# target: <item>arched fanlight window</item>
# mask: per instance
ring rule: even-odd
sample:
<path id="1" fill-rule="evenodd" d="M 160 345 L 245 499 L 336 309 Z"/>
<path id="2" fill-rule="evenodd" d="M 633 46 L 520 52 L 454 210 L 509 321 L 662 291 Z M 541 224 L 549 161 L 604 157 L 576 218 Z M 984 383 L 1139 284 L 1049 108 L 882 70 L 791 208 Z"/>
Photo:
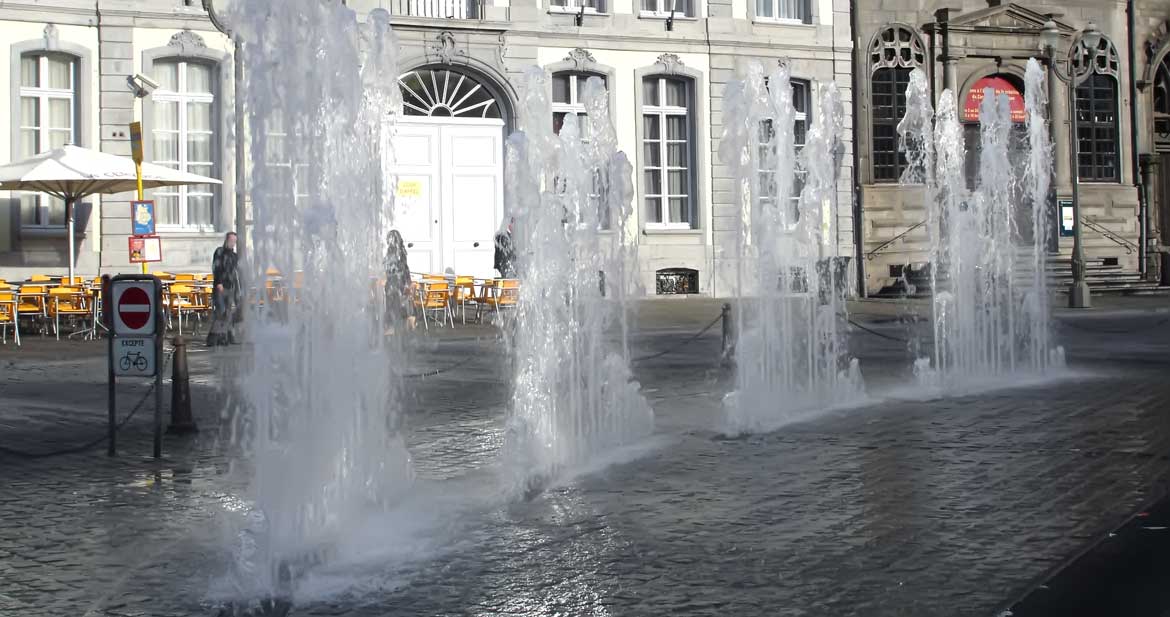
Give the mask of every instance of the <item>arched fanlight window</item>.
<path id="1" fill-rule="evenodd" d="M 869 48 L 870 64 L 870 93 L 872 129 L 871 144 L 873 177 L 875 182 L 897 182 L 907 164 L 905 154 L 899 151 L 898 144 L 897 126 L 906 112 L 906 91 L 912 70 L 925 64 L 925 46 L 916 32 L 906 25 L 892 24 L 882 29 L 872 40 Z"/>
<path id="2" fill-rule="evenodd" d="M 442 68 L 414 70 L 403 74 L 399 80 L 406 115 L 440 117 L 502 118 L 500 106 L 491 90 L 471 75 L 453 70 Z"/>
<path id="3" fill-rule="evenodd" d="M 1153 91 L 1153 111 L 1155 138 L 1157 144 L 1170 147 L 1170 53 L 1165 53 L 1156 68 Z"/>
<path id="4" fill-rule="evenodd" d="M 1078 172 L 1080 181 L 1101 182 L 1120 182 L 1119 154 L 1119 116 L 1118 93 L 1119 57 L 1116 47 L 1107 37 L 1101 36 L 1096 43 L 1096 49 L 1091 49 L 1083 36 L 1069 52 L 1074 74 L 1079 77 L 1076 92 L 1076 108 L 1078 127 Z"/>

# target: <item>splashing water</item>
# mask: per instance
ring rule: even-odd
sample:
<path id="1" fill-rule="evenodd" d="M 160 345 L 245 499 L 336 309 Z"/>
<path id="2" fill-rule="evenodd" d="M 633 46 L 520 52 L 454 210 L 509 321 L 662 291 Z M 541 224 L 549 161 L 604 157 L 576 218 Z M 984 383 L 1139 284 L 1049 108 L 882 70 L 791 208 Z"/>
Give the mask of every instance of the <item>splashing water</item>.
<path id="1" fill-rule="evenodd" d="M 974 190 L 968 190 L 963 170 L 966 153 L 954 95 L 949 89 L 942 92 L 936 115 L 932 109 L 927 77 L 919 69 L 912 73 L 907 90 L 907 112 L 898 129 L 909 164 L 901 182 L 923 186 L 931 241 L 933 336 L 933 359 L 915 363 L 915 372 L 924 384 L 954 390 L 992 384 L 1003 377 L 1023 372 L 1042 374 L 1060 363 L 1061 350 L 1052 348 L 1048 310 L 1048 294 L 1044 270 L 1050 222 L 1047 207 L 1051 168 L 1051 148 L 1043 112 L 1043 74 L 1034 60 L 1029 63 L 1026 108 L 1028 121 L 1027 168 L 1022 180 L 1012 172 L 1011 117 L 1008 97 L 987 88 L 980 109 L 980 148 L 978 181 Z M 1016 221 L 1018 212 L 1025 209 L 1032 223 L 1023 231 Z"/>
<path id="2" fill-rule="evenodd" d="M 632 199 L 631 166 L 623 152 L 617 152 L 606 92 L 599 79 L 591 77 L 583 94 L 591 133 L 583 140 L 577 116 L 567 116 L 559 135 L 552 132 L 547 72 L 534 66 L 526 72 L 521 119 L 522 130 L 507 139 L 506 197 L 515 219 L 515 242 L 522 285 L 517 313 L 512 324 L 515 365 L 514 393 L 504 448 L 515 488 L 526 491 L 603 451 L 632 443 L 652 433 L 654 416 L 631 375 L 625 341 L 625 301 L 632 288 L 630 233 L 625 226 L 631 218 Z M 611 345 L 608 336 L 617 319 L 622 343 Z"/>
<path id="3" fill-rule="evenodd" d="M 250 372 L 242 382 L 250 415 L 238 438 L 253 464 L 253 535 L 259 539 L 247 552 L 250 593 L 287 594 L 300 569 L 326 559 L 330 548 L 358 518 L 388 506 L 412 483 L 412 466 L 400 433 L 393 368 L 400 358 L 381 335 L 384 300 L 378 277 L 382 276 L 392 203 L 384 183 L 390 122 L 400 109 L 396 45 L 386 11 L 376 11 L 361 25 L 353 12 L 337 3 L 317 0 L 245 0 L 234 17 L 243 41 L 248 73 L 244 83 L 252 159 L 251 192 L 255 224 L 252 280 L 264 296 L 263 305 L 249 314 L 249 337 L 253 343 Z M 281 273 L 265 291 L 266 269 Z"/>
<path id="4" fill-rule="evenodd" d="M 836 216 L 832 209 L 839 166 L 837 159 L 841 130 L 842 105 L 834 83 L 817 88 L 819 105 L 799 159 L 794 146 L 795 118 L 789 72 L 781 66 L 766 81 L 759 61 L 742 66 L 738 78 L 729 82 L 724 99 L 724 132 L 720 146 L 721 159 L 733 167 L 738 203 L 742 204 L 739 240 L 736 366 L 738 387 L 725 401 L 726 425 L 730 432 L 767 430 L 815 409 L 843 404 L 863 398 L 863 387 L 857 361 L 846 356 L 844 330 L 843 273 L 836 258 Z M 803 188 L 797 198 L 793 196 L 797 167 L 803 172 Z"/>

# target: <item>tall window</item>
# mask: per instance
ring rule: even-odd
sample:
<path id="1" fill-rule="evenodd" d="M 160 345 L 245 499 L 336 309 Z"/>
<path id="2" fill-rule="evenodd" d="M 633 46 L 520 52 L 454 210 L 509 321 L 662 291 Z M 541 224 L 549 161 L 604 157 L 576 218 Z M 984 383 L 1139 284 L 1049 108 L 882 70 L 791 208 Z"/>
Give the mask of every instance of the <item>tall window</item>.
<path id="1" fill-rule="evenodd" d="M 555 133 L 559 134 L 567 119 L 575 118 L 582 141 L 591 142 L 592 128 L 584 103 L 584 87 L 590 77 L 598 77 L 608 89 L 606 76 L 592 73 L 567 71 L 555 73 L 552 77 L 552 94 L 553 128 Z M 601 198 L 605 191 L 607 180 L 605 169 L 593 169 L 592 186 L 589 197 L 593 208 L 601 209 L 598 213 L 601 228 L 606 229 L 610 228 L 610 214 Z"/>
<path id="2" fill-rule="evenodd" d="M 1076 88 L 1076 105 L 1078 125 L 1078 171 L 1080 180 L 1111 182 L 1119 180 L 1118 157 L 1118 129 L 1117 84 L 1113 77 L 1094 73 Z"/>
<path id="3" fill-rule="evenodd" d="M 77 58 L 68 55 L 55 53 L 30 53 L 21 56 L 19 125 L 20 157 L 24 159 L 77 141 Z M 27 193 L 20 197 L 21 225 L 25 227 L 52 227 L 65 225 L 65 206 L 63 200 L 48 195 Z"/>
<path id="4" fill-rule="evenodd" d="M 798 160 L 806 139 L 810 101 L 808 82 L 792 80 L 791 85 L 793 92 L 794 121 L 793 126 L 793 140 L 795 151 L 794 161 Z M 794 184 L 789 199 L 789 208 L 786 220 L 794 225 L 799 219 L 799 206 L 800 194 L 803 188 L 806 171 L 798 168 L 794 172 Z M 767 167 L 759 171 L 761 203 L 769 203 L 778 192 L 775 186 L 775 168 Z M 774 154 L 769 143 L 773 137 L 773 123 L 771 119 L 762 121 L 760 128 L 760 141 L 758 161 L 772 161 Z"/>
<path id="5" fill-rule="evenodd" d="M 1153 99 L 1154 97 L 1153 115 L 1155 138 L 1155 144 L 1170 146 L 1170 52 L 1163 57 L 1156 70 L 1154 84 Z"/>
<path id="6" fill-rule="evenodd" d="M 605 0 L 550 0 L 550 9 L 554 11 L 572 12 L 575 13 L 583 9 L 585 13 L 604 13 L 606 8 Z"/>
<path id="7" fill-rule="evenodd" d="M 791 23 L 811 23 L 811 12 L 809 0 L 756 0 L 756 15 L 757 19 Z"/>
<path id="8" fill-rule="evenodd" d="M 692 0 L 642 0 L 642 13 L 657 16 L 669 16 L 672 12 L 677 16 L 683 16 L 690 17 L 694 16 Z"/>
<path id="9" fill-rule="evenodd" d="M 695 224 L 694 177 L 692 173 L 693 123 L 690 107 L 691 101 L 691 80 L 661 76 L 644 78 L 642 85 L 643 109 L 643 189 L 648 223 L 656 227 L 690 229 Z"/>
<path id="10" fill-rule="evenodd" d="M 154 62 L 154 75 L 160 85 L 153 95 L 152 155 L 154 164 L 210 177 L 216 167 L 214 69 L 210 64 L 181 60 Z M 213 224 L 214 191 L 209 184 L 157 189 L 154 193 L 159 226 L 210 229 Z"/>
<path id="11" fill-rule="evenodd" d="M 905 93 L 911 71 L 924 64 L 925 52 L 921 40 L 913 30 L 900 24 L 884 28 L 873 40 L 870 47 L 871 76 L 870 81 L 871 111 L 871 145 L 873 178 L 875 182 L 898 182 L 907 164 L 906 155 L 898 150 L 897 126 L 906 112 L 906 100 Z"/>

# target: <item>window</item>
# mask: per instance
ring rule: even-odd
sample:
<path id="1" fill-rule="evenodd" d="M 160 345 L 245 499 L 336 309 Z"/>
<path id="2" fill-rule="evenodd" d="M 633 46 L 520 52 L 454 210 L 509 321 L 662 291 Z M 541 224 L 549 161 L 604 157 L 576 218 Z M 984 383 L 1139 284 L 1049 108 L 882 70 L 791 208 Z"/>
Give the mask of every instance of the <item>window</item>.
<path id="1" fill-rule="evenodd" d="M 1153 110 L 1153 115 L 1155 138 L 1155 143 L 1162 145 L 1170 145 L 1170 53 L 1167 53 L 1162 59 L 1157 68 L 1155 75 L 1153 97 L 1154 101 Z"/>
<path id="2" fill-rule="evenodd" d="M 676 15 L 689 17 L 693 17 L 693 5 L 692 0 L 642 0 L 642 12 L 644 15 L 659 16 L 670 16 L 672 12 Z"/>
<path id="3" fill-rule="evenodd" d="M 605 0 L 550 0 L 550 10 L 556 12 L 568 12 L 575 13 L 579 12 L 583 9 L 585 13 L 604 13 L 606 8 L 605 4 Z"/>
<path id="4" fill-rule="evenodd" d="M 20 158 L 24 159 L 77 141 L 77 58 L 68 55 L 55 53 L 33 53 L 21 55 L 19 123 Z M 20 196 L 21 226 L 34 228 L 59 227 L 65 225 L 65 205 L 63 200 L 48 195 L 27 193 Z"/>
<path id="5" fill-rule="evenodd" d="M 811 24 L 811 12 L 809 0 L 756 0 L 756 18 L 762 20 L 768 20 L 781 22 Z"/>
<path id="6" fill-rule="evenodd" d="M 874 182 L 898 182 L 907 165 L 905 154 L 899 151 L 897 126 L 906 112 L 905 92 L 912 70 L 924 65 L 925 49 L 917 33 L 905 26 L 894 25 L 883 28 L 871 43 L 870 48 L 871 146 L 873 178 Z"/>
<path id="7" fill-rule="evenodd" d="M 1078 127 L 1078 171 L 1080 180 L 1112 182 L 1119 179 L 1117 154 L 1118 148 L 1118 123 L 1116 82 L 1111 76 L 1094 73 L 1076 88 L 1076 104 Z"/>
<path id="8" fill-rule="evenodd" d="M 692 152 L 691 81 L 682 78 L 654 76 L 645 78 L 642 83 L 643 111 L 642 142 L 643 190 L 648 224 L 662 228 L 690 229 L 694 226 L 694 178 L 692 172 Z"/>
<path id="9" fill-rule="evenodd" d="M 404 105 L 404 114 L 411 116 L 491 118 L 502 118 L 500 105 L 491 91 L 471 75 L 449 70 L 436 68 L 414 70 L 404 74 L 398 79 Z"/>
<path id="10" fill-rule="evenodd" d="M 602 80 L 602 84 L 608 88 L 608 84 L 605 76 L 586 72 L 557 72 L 552 77 L 552 94 L 553 130 L 558 136 L 567 118 L 574 118 L 578 124 L 579 134 L 584 143 L 591 142 L 592 128 L 584 102 L 585 85 L 592 76 Z M 592 186 L 589 197 L 592 207 L 600 209 L 604 206 L 601 199 L 607 185 L 607 180 L 604 169 L 594 169 L 593 173 Z M 602 230 L 610 227 L 609 212 L 607 208 L 599 212 L 599 219 Z"/>
<path id="11" fill-rule="evenodd" d="M 216 165 L 214 121 L 215 116 L 214 69 L 209 64 L 180 60 L 154 62 L 153 73 L 160 86 L 153 94 L 152 157 L 155 164 L 203 176 L 212 176 Z M 212 227 L 214 194 L 210 184 L 155 189 L 156 215 L 160 226 L 208 229 Z"/>
<path id="12" fill-rule="evenodd" d="M 284 114 L 273 114 L 266 119 L 265 161 L 274 183 L 274 197 L 279 201 L 296 204 L 308 198 L 308 167 L 299 156 L 295 141 L 302 134 L 301 127 L 296 127 L 291 134 L 285 125 Z"/>
<path id="13" fill-rule="evenodd" d="M 793 141 L 795 153 L 794 162 L 798 160 L 806 138 L 808 123 L 808 111 L 810 107 L 810 92 L 807 82 L 793 80 L 791 84 L 793 95 L 794 118 L 793 127 Z M 793 226 L 799 219 L 799 206 L 800 196 L 807 171 L 798 168 L 794 170 L 794 184 L 789 199 L 789 208 L 786 219 Z M 778 193 L 775 184 L 775 169 L 769 163 L 759 173 L 760 203 L 770 203 Z M 774 152 L 771 142 L 774 136 L 772 119 L 761 121 L 760 132 L 760 149 L 757 161 L 768 162 L 773 161 Z"/>

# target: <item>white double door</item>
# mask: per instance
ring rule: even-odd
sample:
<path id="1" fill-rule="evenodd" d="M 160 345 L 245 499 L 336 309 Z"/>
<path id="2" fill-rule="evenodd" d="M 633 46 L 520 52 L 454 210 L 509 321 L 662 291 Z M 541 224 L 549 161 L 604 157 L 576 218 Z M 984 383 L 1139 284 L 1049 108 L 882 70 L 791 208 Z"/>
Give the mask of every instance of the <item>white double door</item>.
<path id="1" fill-rule="evenodd" d="M 443 273 L 450 267 L 456 274 L 483 277 L 493 276 L 494 237 L 503 216 L 503 121 L 490 119 L 406 117 L 399 120 L 393 140 L 395 161 L 389 170 L 396 178 L 394 224 L 407 243 L 408 261 L 412 273 Z"/>

